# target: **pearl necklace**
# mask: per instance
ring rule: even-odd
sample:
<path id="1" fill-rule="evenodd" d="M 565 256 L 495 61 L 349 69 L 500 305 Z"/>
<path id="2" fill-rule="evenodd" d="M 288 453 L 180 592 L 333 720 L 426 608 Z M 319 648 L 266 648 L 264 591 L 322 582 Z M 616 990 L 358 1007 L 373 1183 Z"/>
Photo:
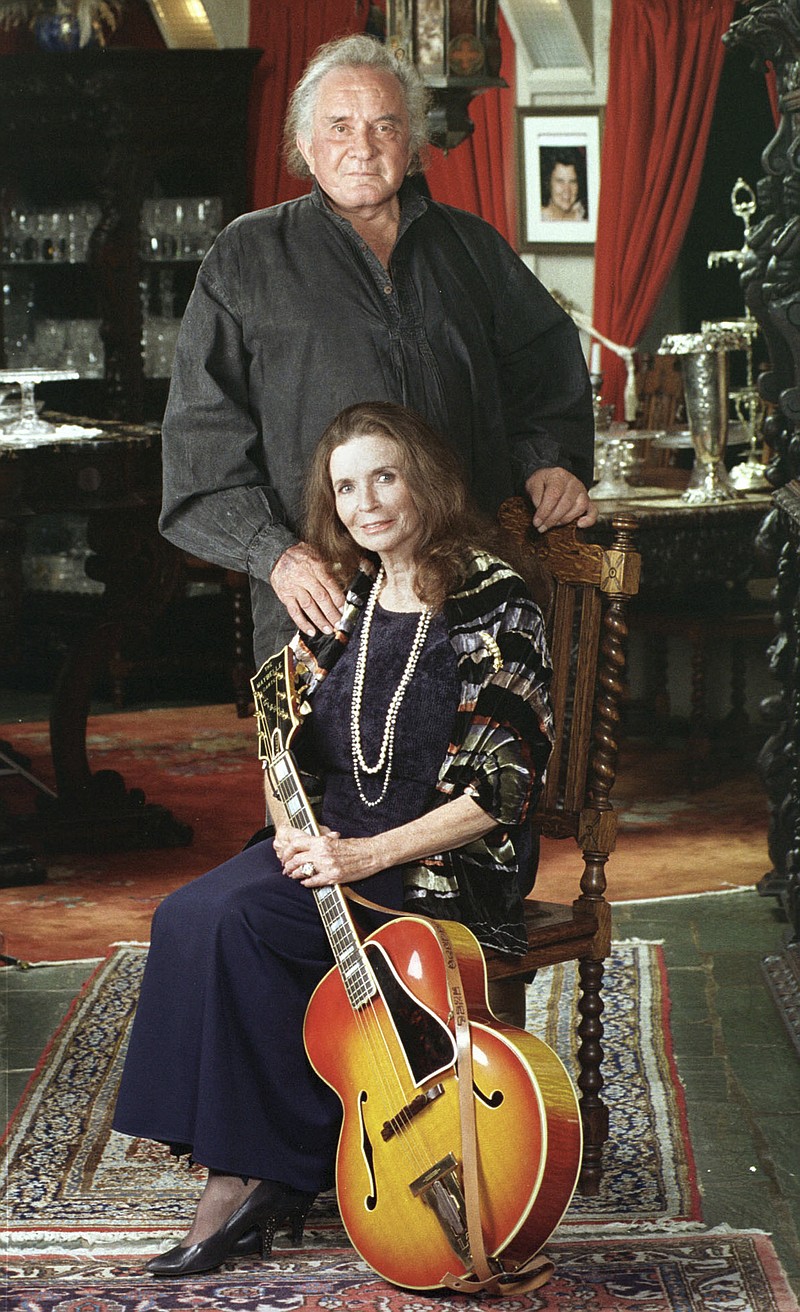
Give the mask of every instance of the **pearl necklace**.
<path id="1" fill-rule="evenodd" d="M 430 626 L 432 611 L 423 606 L 406 666 L 388 707 L 379 757 L 375 765 L 369 765 L 365 759 L 361 739 L 361 712 L 369 642 L 373 616 L 379 593 L 385 580 L 385 571 L 381 565 L 365 607 L 351 701 L 351 750 L 354 779 L 359 796 L 364 805 L 371 808 L 379 805 L 386 795 L 391 776 L 396 722 L 405 693 L 416 668 Z M 376 775 L 385 770 L 381 791 L 377 799 L 371 800 L 364 795 L 360 774 Z"/>

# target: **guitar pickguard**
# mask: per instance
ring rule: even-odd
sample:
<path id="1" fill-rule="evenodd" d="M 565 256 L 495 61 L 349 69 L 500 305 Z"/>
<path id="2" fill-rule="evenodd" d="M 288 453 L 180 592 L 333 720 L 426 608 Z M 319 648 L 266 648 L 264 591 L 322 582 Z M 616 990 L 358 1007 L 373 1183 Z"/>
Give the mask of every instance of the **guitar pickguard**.
<path id="1" fill-rule="evenodd" d="M 447 1027 L 436 1015 L 421 1004 L 407 989 L 397 975 L 386 953 L 378 943 L 366 942 L 365 951 L 399 1038 L 415 1085 L 419 1086 L 454 1065 L 457 1054 L 455 1039 Z"/>

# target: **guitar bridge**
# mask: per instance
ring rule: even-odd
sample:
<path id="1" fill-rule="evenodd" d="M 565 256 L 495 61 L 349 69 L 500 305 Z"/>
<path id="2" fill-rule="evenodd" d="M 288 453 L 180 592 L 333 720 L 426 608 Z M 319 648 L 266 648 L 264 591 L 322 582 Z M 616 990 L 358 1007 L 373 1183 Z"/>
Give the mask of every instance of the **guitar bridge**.
<path id="1" fill-rule="evenodd" d="M 413 1101 L 402 1108 L 400 1112 L 384 1123 L 381 1132 L 382 1138 L 387 1141 L 407 1126 L 413 1118 L 433 1101 L 444 1094 L 444 1086 L 438 1083 L 429 1090 L 417 1096 Z"/>
<path id="2" fill-rule="evenodd" d="M 421 1197 L 435 1212 L 450 1246 L 463 1265 L 468 1269 L 472 1269 L 472 1259 L 469 1243 L 464 1195 L 458 1175 L 458 1165 L 455 1156 L 449 1152 L 445 1157 L 412 1182 L 409 1187 L 414 1197 Z"/>

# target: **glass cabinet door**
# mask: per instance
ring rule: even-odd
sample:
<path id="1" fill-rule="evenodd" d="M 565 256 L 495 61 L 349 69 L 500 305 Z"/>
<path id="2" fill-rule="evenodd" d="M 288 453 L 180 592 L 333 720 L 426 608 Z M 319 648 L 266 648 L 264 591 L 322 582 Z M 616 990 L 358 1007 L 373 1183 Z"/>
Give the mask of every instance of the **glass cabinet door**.
<path id="1" fill-rule="evenodd" d="M 144 372 L 147 378 L 168 378 L 182 315 L 200 262 L 222 226 L 223 208 L 221 196 L 150 197 L 143 202 L 140 221 L 141 300 L 143 331 L 142 341 Z"/>
<path id="2" fill-rule="evenodd" d="M 94 288 L 88 272 L 91 239 L 100 219 L 100 207 L 91 201 L 77 201 L 63 207 L 35 208 L 17 204 L 5 208 L 2 217 L 2 244 L 0 251 L 3 280 L 3 354 L 6 368 L 76 369 L 85 378 L 102 378 L 104 374 L 104 354 Z"/>

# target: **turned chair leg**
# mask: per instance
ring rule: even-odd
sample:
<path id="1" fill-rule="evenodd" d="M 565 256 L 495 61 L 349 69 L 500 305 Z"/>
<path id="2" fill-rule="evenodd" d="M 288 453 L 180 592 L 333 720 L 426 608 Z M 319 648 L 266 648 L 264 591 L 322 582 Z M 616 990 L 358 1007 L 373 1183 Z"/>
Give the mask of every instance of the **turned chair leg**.
<path id="1" fill-rule="evenodd" d="M 731 685 L 730 710 L 724 722 L 725 732 L 731 736 L 744 735 L 749 728 L 750 718 L 746 708 L 747 692 L 747 654 L 742 645 L 734 641 L 731 650 Z"/>
<path id="2" fill-rule="evenodd" d="M 580 987 L 578 1009 L 581 1019 L 578 1028 L 579 1046 L 577 1055 L 579 1066 L 578 1086 L 581 1091 L 580 1106 L 584 1135 L 583 1156 L 578 1188 L 583 1195 L 593 1196 L 598 1194 L 602 1175 L 602 1162 L 603 1148 L 609 1134 L 609 1118 L 608 1109 L 601 1096 L 604 1081 L 601 1068 L 603 1056 L 602 1040 L 604 1029 L 601 1018 L 603 1010 L 602 989 L 604 966 L 602 961 L 582 959 L 578 968 Z"/>

